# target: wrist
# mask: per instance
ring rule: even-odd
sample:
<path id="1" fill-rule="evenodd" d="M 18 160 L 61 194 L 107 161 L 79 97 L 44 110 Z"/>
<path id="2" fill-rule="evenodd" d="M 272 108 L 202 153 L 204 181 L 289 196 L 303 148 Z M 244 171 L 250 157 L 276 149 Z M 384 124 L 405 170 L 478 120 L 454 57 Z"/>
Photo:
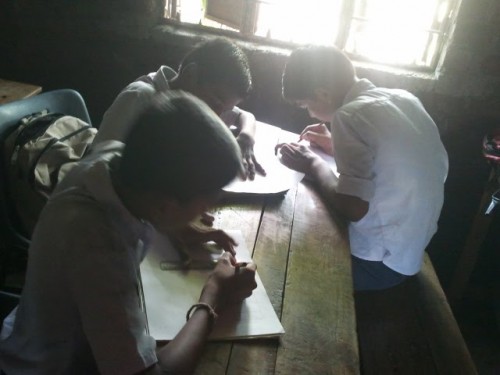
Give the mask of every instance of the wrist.
<path id="1" fill-rule="evenodd" d="M 213 281 L 211 277 L 207 280 L 207 281 L 201 293 L 199 300 L 200 303 L 204 303 L 208 304 L 214 308 L 214 310 L 217 310 L 219 306 L 218 300 L 218 296 L 220 293 L 219 288 L 215 282 Z"/>
<path id="2" fill-rule="evenodd" d="M 197 312 L 199 310 L 204 310 L 208 316 L 210 327 L 211 328 L 212 328 L 216 321 L 218 316 L 214 309 L 210 304 L 202 302 L 198 302 L 200 303 L 193 304 L 189 309 L 186 314 L 186 321 L 189 321 L 193 314 Z"/>
<path id="3" fill-rule="evenodd" d="M 255 142 L 253 136 L 243 131 L 239 133 L 239 134 L 237 137 L 237 142 L 240 144 L 249 146 L 253 146 Z"/>

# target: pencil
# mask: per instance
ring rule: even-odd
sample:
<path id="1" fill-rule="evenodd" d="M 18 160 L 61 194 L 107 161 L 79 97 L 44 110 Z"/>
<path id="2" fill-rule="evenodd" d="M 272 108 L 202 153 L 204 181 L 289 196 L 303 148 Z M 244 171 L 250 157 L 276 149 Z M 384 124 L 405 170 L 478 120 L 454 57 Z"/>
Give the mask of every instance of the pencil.
<path id="1" fill-rule="evenodd" d="M 235 265 L 235 271 L 236 275 L 238 272 L 239 274 L 240 268 L 245 267 L 249 264 L 246 262 L 240 262 Z"/>

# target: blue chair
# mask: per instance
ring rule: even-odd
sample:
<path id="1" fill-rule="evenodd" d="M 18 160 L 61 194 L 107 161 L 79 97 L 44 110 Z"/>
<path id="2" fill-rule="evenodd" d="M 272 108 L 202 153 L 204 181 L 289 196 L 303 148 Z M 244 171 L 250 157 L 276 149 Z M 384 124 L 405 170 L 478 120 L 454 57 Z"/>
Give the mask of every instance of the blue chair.
<path id="1" fill-rule="evenodd" d="M 2 322 L 18 304 L 19 303 L 20 295 L 18 294 L 1 291 L 0 292 L 0 330 L 1 332 Z"/>
<path id="2" fill-rule="evenodd" d="M 42 93 L 32 97 L 0 105 L 0 231 L 0 289 L 4 286 L 6 274 L 11 266 L 15 264 L 15 260 L 25 264 L 30 240 L 26 234 L 22 232 L 19 220 L 12 203 L 9 199 L 9 191 L 5 150 L 4 145 L 5 140 L 16 128 L 21 118 L 45 110 L 55 113 L 61 113 L 79 118 L 87 123 L 92 124 L 83 98 L 77 91 L 70 89 L 61 89 Z"/>

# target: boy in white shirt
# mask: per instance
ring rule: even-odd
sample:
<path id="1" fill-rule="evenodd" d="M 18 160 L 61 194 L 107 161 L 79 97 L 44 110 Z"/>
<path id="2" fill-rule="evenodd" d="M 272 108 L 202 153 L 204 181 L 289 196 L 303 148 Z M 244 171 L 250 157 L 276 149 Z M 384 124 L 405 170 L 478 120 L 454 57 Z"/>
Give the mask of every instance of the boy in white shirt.
<path id="1" fill-rule="evenodd" d="M 416 274 L 420 270 L 426 246 L 437 229 L 437 223 L 443 203 L 444 185 L 448 169 L 448 159 L 435 124 L 418 99 L 407 91 L 375 87 L 369 80 L 357 78 L 352 62 L 339 50 L 333 47 L 306 47 L 294 51 L 289 58 L 283 74 L 283 94 L 284 98 L 307 110 L 311 116 L 324 122 L 306 127 L 300 137 L 335 157 L 340 176 L 336 177 L 325 162 L 304 145 L 290 144 L 279 145 L 282 161 L 287 166 L 305 173 L 317 184 L 324 199 L 340 214 L 349 221 L 349 237 L 352 256 L 354 290 L 383 289 L 399 284 L 408 276 Z"/>

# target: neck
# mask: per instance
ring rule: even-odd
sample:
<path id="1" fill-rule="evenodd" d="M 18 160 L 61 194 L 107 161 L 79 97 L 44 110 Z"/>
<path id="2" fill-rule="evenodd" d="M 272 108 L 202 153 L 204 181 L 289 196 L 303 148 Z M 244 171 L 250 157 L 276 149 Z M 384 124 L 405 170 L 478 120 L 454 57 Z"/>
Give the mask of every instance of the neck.
<path id="1" fill-rule="evenodd" d="M 112 186 L 120 200 L 127 210 L 134 216 L 140 220 L 144 219 L 149 221 L 148 210 L 144 207 L 148 207 L 146 200 L 143 194 L 140 194 L 127 187 L 123 185 L 118 176 L 112 170 L 111 175 Z"/>

